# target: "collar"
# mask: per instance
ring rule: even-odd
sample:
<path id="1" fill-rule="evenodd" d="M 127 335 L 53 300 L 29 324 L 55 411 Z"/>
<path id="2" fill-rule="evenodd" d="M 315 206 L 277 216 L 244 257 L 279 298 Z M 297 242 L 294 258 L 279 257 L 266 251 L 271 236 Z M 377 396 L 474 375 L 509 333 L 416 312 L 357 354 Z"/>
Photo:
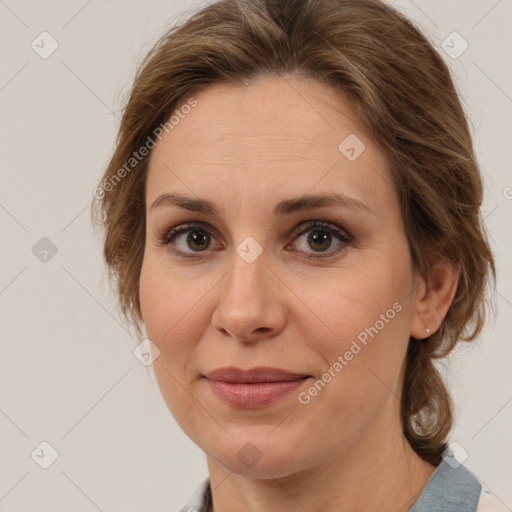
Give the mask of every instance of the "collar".
<path id="1" fill-rule="evenodd" d="M 448 460 L 443 460 L 431 477 L 417 500 L 408 512 L 428 512 L 434 510 L 441 510 L 444 512 L 476 512 L 481 491 L 481 485 L 477 478 L 467 469 L 461 463 L 450 457 Z"/>

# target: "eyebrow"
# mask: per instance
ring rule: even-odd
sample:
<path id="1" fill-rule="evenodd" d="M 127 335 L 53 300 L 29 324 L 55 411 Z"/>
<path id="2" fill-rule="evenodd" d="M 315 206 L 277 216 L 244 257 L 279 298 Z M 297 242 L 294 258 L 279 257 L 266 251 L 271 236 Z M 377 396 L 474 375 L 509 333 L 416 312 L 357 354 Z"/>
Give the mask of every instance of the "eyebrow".
<path id="1" fill-rule="evenodd" d="M 273 209 L 274 216 L 283 216 L 294 212 L 305 211 L 317 208 L 331 206 L 337 206 L 373 213 L 368 206 L 357 199 L 336 193 L 323 193 L 319 194 L 311 194 L 289 199 L 283 200 L 276 204 Z M 221 211 L 211 201 L 201 198 L 184 196 L 176 193 L 165 193 L 158 196 L 151 206 L 151 210 L 164 206 L 176 206 L 190 211 L 221 216 Z"/>

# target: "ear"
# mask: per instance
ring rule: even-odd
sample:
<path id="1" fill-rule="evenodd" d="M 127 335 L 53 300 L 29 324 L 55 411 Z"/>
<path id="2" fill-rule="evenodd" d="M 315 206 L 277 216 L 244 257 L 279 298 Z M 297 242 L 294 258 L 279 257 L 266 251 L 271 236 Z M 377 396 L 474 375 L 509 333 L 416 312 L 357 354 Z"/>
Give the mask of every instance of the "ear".
<path id="1" fill-rule="evenodd" d="M 423 339 L 428 337 L 438 330 L 450 307 L 456 292 L 459 277 L 459 273 L 455 265 L 446 259 L 443 258 L 438 260 L 430 270 L 428 274 L 427 282 L 421 278 L 416 290 L 415 305 L 415 310 L 412 318 L 410 335 L 417 339 Z"/>

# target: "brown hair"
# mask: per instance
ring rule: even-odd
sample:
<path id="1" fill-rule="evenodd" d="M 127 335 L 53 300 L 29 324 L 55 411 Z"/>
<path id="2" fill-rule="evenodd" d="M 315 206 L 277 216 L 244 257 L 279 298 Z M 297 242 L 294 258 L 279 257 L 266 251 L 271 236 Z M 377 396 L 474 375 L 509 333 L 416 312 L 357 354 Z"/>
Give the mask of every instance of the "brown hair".
<path id="1" fill-rule="evenodd" d="M 121 309 L 140 334 L 139 282 L 145 241 L 145 185 L 148 157 L 132 162 L 136 150 L 145 146 L 171 116 L 178 105 L 197 90 L 215 82 L 226 81 L 242 86 L 252 78 L 284 73 L 311 78 L 347 94 L 372 137 L 384 150 L 400 201 L 414 267 L 425 277 L 438 255 L 450 259 L 459 270 L 459 282 L 454 300 L 439 330 L 423 341 L 409 343 L 402 397 L 401 412 L 404 434 L 414 450 L 425 460 L 435 464 L 440 462 L 452 424 L 451 398 L 433 361 L 449 353 L 459 339 L 470 341 L 481 332 L 487 307 L 485 287 L 495 275 L 493 256 L 488 244 L 480 211 L 483 193 L 481 179 L 467 122 L 447 66 L 433 47 L 414 25 L 397 11 L 377 0 L 221 0 L 206 7 L 164 34 L 140 64 L 124 111 L 115 149 L 95 196 L 92 211 L 105 230 L 104 254 L 111 278 L 116 282 Z"/>

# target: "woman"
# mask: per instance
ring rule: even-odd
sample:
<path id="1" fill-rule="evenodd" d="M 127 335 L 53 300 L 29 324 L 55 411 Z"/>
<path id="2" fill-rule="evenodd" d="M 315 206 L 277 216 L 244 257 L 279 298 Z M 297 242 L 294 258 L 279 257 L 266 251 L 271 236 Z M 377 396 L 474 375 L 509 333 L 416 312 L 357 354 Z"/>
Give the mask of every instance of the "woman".
<path id="1" fill-rule="evenodd" d="M 210 5 L 162 37 L 141 64 L 125 109 L 116 148 L 96 195 L 96 207 L 106 230 L 105 255 L 123 310 L 140 331 L 143 323 L 154 355 L 154 370 L 165 402 L 184 432 L 206 453 L 209 475 L 183 510 L 426 511 L 483 511 L 488 499 L 476 477 L 452 457 L 446 440 L 452 424 L 451 400 L 433 361 L 447 355 L 459 340 L 473 340 L 481 330 L 485 314 L 485 288 L 496 272 L 480 214 L 482 183 L 465 117 L 445 63 L 420 32 L 400 14 L 378 0 L 250 1 L 225 0 Z"/>

